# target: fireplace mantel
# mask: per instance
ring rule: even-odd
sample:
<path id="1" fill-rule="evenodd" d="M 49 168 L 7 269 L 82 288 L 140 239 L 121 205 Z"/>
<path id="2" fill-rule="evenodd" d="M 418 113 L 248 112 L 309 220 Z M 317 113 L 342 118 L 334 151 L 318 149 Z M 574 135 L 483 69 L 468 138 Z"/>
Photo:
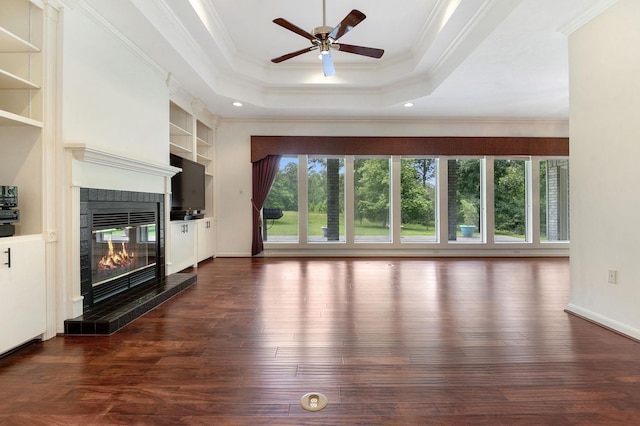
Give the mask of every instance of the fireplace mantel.
<path id="1" fill-rule="evenodd" d="M 152 163 L 130 158 L 122 155 L 104 151 L 81 144 L 65 144 L 65 149 L 71 152 L 74 158 L 79 161 L 131 171 L 170 178 L 181 170 L 168 164 Z"/>

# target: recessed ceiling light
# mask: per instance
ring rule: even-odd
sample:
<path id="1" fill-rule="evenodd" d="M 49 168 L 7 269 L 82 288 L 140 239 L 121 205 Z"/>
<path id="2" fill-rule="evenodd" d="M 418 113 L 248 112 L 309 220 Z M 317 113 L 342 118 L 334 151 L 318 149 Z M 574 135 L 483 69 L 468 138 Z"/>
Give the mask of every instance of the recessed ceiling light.
<path id="1" fill-rule="evenodd" d="M 410 108 L 414 106 L 414 103 L 410 102 L 406 102 L 404 105 L 405 108 Z"/>
<path id="2" fill-rule="evenodd" d="M 237 107 L 241 107 L 244 105 L 240 102 L 238 101 L 234 101 L 236 102 L 233 102 L 233 106 Z"/>

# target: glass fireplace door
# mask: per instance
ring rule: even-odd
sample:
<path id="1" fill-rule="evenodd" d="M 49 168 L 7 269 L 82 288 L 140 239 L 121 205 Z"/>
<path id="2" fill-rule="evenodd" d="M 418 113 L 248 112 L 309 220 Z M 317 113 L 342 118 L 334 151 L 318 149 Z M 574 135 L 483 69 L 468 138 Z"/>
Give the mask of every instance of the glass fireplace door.
<path id="1" fill-rule="evenodd" d="M 91 270 L 93 287 L 117 278 L 154 265 L 156 261 L 156 225 L 151 223 L 146 225 L 126 226 L 92 231 L 92 261 Z"/>

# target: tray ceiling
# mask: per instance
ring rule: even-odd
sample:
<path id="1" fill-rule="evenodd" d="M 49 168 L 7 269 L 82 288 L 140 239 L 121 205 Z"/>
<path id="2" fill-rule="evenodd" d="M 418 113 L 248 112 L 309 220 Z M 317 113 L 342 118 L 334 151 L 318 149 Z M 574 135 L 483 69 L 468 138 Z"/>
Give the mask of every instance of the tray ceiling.
<path id="1" fill-rule="evenodd" d="M 324 78 L 317 52 L 307 53 L 279 64 L 271 63 L 272 58 L 310 46 L 308 40 L 273 23 L 273 19 L 281 17 L 310 32 L 323 24 L 322 0 L 297 1 L 293 0 L 133 0 L 129 1 L 87 0 L 82 8 L 106 21 L 170 75 L 172 83 L 204 101 L 210 111 L 227 118 L 404 118 L 523 119 L 568 120 L 568 34 L 615 2 L 610 0 L 401 0 L 394 2 L 378 0 L 326 1 L 326 25 L 335 27 L 353 8 L 362 11 L 367 18 L 340 39 L 344 43 L 384 49 L 385 53 L 381 60 L 332 50 L 336 75 Z M 243 102 L 242 108 L 231 107 L 231 101 Z M 413 108 L 404 108 L 405 102 L 413 102 Z"/>

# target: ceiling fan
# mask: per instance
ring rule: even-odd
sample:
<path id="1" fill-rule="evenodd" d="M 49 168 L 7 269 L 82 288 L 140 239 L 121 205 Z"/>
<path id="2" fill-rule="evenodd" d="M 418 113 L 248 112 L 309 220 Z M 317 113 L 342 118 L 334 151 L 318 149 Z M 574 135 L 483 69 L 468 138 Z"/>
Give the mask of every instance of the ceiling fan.
<path id="1" fill-rule="evenodd" d="M 326 26 L 326 2 L 323 0 L 323 25 L 315 28 L 310 33 L 282 18 L 275 18 L 273 22 L 301 36 L 306 38 L 311 42 L 311 46 L 270 60 L 275 63 L 279 63 L 307 52 L 319 49 L 322 57 L 323 71 L 325 76 L 330 76 L 335 74 L 335 70 L 331 54 L 330 49 L 334 49 L 345 52 L 376 58 L 381 58 L 385 50 L 374 48 L 337 43 L 338 39 L 347 33 L 366 18 L 365 14 L 355 9 L 350 12 L 336 27 L 330 27 Z"/>

